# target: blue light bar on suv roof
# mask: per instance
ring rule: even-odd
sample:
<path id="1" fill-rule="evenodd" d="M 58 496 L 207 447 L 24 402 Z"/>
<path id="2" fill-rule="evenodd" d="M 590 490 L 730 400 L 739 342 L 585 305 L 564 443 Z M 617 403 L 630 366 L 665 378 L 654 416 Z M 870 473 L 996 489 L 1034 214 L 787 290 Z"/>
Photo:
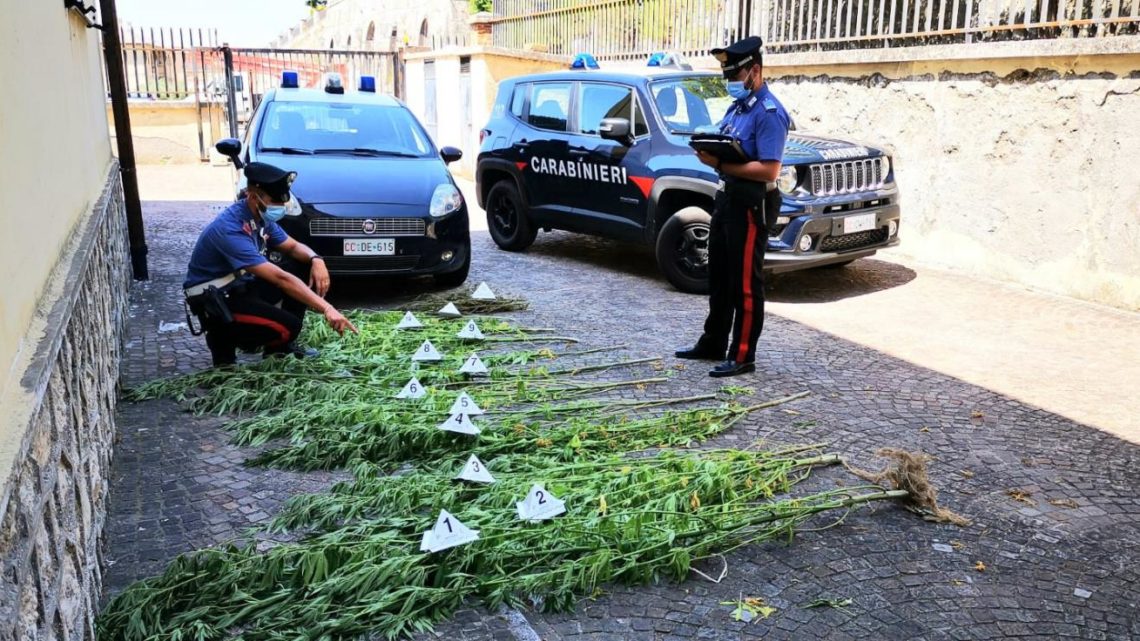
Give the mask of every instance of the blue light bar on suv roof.
<path id="1" fill-rule="evenodd" d="M 295 71 L 284 71 L 282 74 L 281 88 L 298 88 L 298 73 Z"/>

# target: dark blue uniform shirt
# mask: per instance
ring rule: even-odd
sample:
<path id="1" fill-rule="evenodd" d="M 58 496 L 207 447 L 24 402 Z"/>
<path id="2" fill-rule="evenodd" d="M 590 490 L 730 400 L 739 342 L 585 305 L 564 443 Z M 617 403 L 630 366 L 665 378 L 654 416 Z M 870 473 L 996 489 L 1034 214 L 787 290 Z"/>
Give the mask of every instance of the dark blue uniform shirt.
<path id="1" fill-rule="evenodd" d="M 721 133 L 732 136 L 738 140 L 743 151 L 753 160 L 765 161 L 782 160 L 790 122 L 788 114 L 783 106 L 771 92 L 766 82 L 750 96 L 734 102 L 719 125 Z"/>
<path id="2" fill-rule="evenodd" d="M 287 240 L 288 236 L 276 223 L 265 221 L 259 226 L 244 199 L 231 205 L 217 216 L 206 228 L 199 237 L 192 253 L 183 287 L 190 287 L 267 262 L 264 248 L 278 246 Z"/>

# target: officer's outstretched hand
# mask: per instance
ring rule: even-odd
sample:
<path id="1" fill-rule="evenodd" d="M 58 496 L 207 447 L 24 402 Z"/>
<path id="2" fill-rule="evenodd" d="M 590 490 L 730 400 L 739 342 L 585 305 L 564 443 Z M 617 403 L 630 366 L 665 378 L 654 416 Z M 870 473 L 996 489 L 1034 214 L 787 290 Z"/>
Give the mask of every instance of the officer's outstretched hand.
<path id="1" fill-rule="evenodd" d="M 325 319 L 329 325 L 341 335 L 343 335 L 346 329 L 350 330 L 354 333 L 359 334 L 358 329 L 340 312 L 331 305 L 329 305 L 324 312 Z"/>

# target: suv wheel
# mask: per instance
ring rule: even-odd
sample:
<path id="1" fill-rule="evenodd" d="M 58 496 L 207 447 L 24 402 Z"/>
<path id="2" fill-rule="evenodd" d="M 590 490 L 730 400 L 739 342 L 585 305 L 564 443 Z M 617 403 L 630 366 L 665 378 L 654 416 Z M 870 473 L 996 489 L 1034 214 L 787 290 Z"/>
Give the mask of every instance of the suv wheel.
<path id="1" fill-rule="evenodd" d="M 503 180 L 493 185 L 487 197 L 486 213 L 490 235 L 499 248 L 509 251 L 524 251 L 534 242 L 537 232 L 527 214 L 516 186 L 509 180 Z"/>
<path id="2" fill-rule="evenodd" d="M 710 215 L 702 209 L 694 206 L 681 209 L 670 217 L 663 226 L 658 236 L 656 246 L 656 255 L 659 267 L 669 282 L 679 290 L 688 293 L 706 294 L 708 290 L 708 247 L 710 224 Z"/>

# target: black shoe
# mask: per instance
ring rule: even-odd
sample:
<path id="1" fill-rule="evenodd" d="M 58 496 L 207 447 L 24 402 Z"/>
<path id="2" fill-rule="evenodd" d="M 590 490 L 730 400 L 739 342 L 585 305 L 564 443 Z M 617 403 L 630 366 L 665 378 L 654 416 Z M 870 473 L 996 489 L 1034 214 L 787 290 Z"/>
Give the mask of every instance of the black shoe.
<path id="1" fill-rule="evenodd" d="M 712 369 L 708 374 L 712 377 L 729 377 L 754 372 L 755 370 L 755 362 L 749 362 L 739 363 L 735 361 L 728 360 L 723 362 Z"/>
<path id="2" fill-rule="evenodd" d="M 299 359 L 304 358 L 313 358 L 321 355 L 318 350 L 311 348 L 304 348 L 297 345 L 293 342 L 289 342 L 284 345 L 272 348 L 266 348 L 263 354 L 263 358 L 268 358 L 280 355 L 291 355 Z"/>
<path id="3" fill-rule="evenodd" d="M 699 344 L 691 348 L 679 350 L 674 353 L 677 358 L 691 360 L 723 360 L 725 356 L 725 349 L 718 350 Z"/>

